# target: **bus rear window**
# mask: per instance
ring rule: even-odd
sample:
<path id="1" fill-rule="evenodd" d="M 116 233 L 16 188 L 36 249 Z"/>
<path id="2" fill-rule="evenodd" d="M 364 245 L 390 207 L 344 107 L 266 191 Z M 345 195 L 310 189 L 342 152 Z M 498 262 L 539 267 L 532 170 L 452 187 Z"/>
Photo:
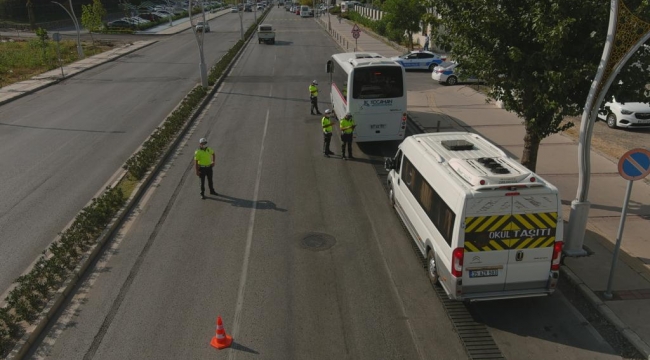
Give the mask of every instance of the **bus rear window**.
<path id="1" fill-rule="evenodd" d="M 395 98 L 402 97 L 404 92 L 403 86 L 402 67 L 390 67 L 386 66 L 377 68 L 358 68 L 354 70 L 352 91 L 352 95 L 354 99 L 372 99 Z"/>

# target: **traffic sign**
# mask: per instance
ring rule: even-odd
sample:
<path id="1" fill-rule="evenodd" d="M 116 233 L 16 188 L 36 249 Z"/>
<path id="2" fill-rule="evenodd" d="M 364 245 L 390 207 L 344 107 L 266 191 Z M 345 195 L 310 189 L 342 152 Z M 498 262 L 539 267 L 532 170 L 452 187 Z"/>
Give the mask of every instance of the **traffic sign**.
<path id="1" fill-rule="evenodd" d="M 357 24 L 354 24 L 353 29 L 352 27 L 352 32 L 359 32 L 361 31 Z"/>
<path id="2" fill-rule="evenodd" d="M 632 181 L 643 179 L 650 174 L 650 150 L 640 148 L 636 148 L 625 153 L 620 159 L 618 165 L 618 169 L 619 173 L 624 179 Z"/>
<path id="3" fill-rule="evenodd" d="M 358 32 L 352 32 L 352 35 L 354 39 L 358 39 L 360 37 L 360 33 Z"/>

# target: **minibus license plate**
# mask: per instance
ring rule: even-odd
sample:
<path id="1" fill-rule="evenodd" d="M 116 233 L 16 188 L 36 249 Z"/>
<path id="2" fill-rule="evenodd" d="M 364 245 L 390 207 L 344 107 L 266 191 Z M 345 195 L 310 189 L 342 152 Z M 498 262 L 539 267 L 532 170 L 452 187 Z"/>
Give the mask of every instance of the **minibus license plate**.
<path id="1" fill-rule="evenodd" d="M 498 270 L 494 269 L 496 270 L 470 270 L 469 273 L 469 277 L 471 278 L 486 277 L 498 276 Z"/>

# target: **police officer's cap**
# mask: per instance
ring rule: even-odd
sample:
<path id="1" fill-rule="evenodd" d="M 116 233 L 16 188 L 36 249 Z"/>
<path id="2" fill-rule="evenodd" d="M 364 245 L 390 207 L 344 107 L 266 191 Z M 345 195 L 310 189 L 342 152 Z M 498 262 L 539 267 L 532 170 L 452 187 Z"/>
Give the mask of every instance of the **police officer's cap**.
<path id="1" fill-rule="evenodd" d="M 313 80 L 312 83 L 314 85 L 318 85 L 318 84 L 317 80 Z"/>
<path id="2" fill-rule="evenodd" d="M 199 141 L 200 144 L 207 144 L 207 139 L 205 138 L 201 138 Z"/>
<path id="3" fill-rule="evenodd" d="M 324 112 L 324 114 L 328 115 L 331 114 L 331 110 L 330 109 L 326 109 Z"/>

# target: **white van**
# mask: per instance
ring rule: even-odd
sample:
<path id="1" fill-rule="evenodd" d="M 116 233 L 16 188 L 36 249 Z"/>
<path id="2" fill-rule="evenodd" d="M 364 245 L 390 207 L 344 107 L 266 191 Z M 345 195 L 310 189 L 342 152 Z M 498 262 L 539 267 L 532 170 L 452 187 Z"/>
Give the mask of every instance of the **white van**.
<path id="1" fill-rule="evenodd" d="M 300 17 L 310 17 L 313 15 L 309 6 L 302 5 L 300 8 Z"/>
<path id="2" fill-rule="evenodd" d="M 427 272 L 431 282 L 440 284 L 451 299 L 473 301 L 550 295 L 554 292 L 559 275 L 560 259 L 563 243 L 563 228 L 560 197 L 557 188 L 509 157 L 493 144 L 476 134 L 456 132 L 415 135 L 407 138 L 401 143 L 395 158 L 386 159 L 390 200 L 422 254 L 427 260 Z"/>

